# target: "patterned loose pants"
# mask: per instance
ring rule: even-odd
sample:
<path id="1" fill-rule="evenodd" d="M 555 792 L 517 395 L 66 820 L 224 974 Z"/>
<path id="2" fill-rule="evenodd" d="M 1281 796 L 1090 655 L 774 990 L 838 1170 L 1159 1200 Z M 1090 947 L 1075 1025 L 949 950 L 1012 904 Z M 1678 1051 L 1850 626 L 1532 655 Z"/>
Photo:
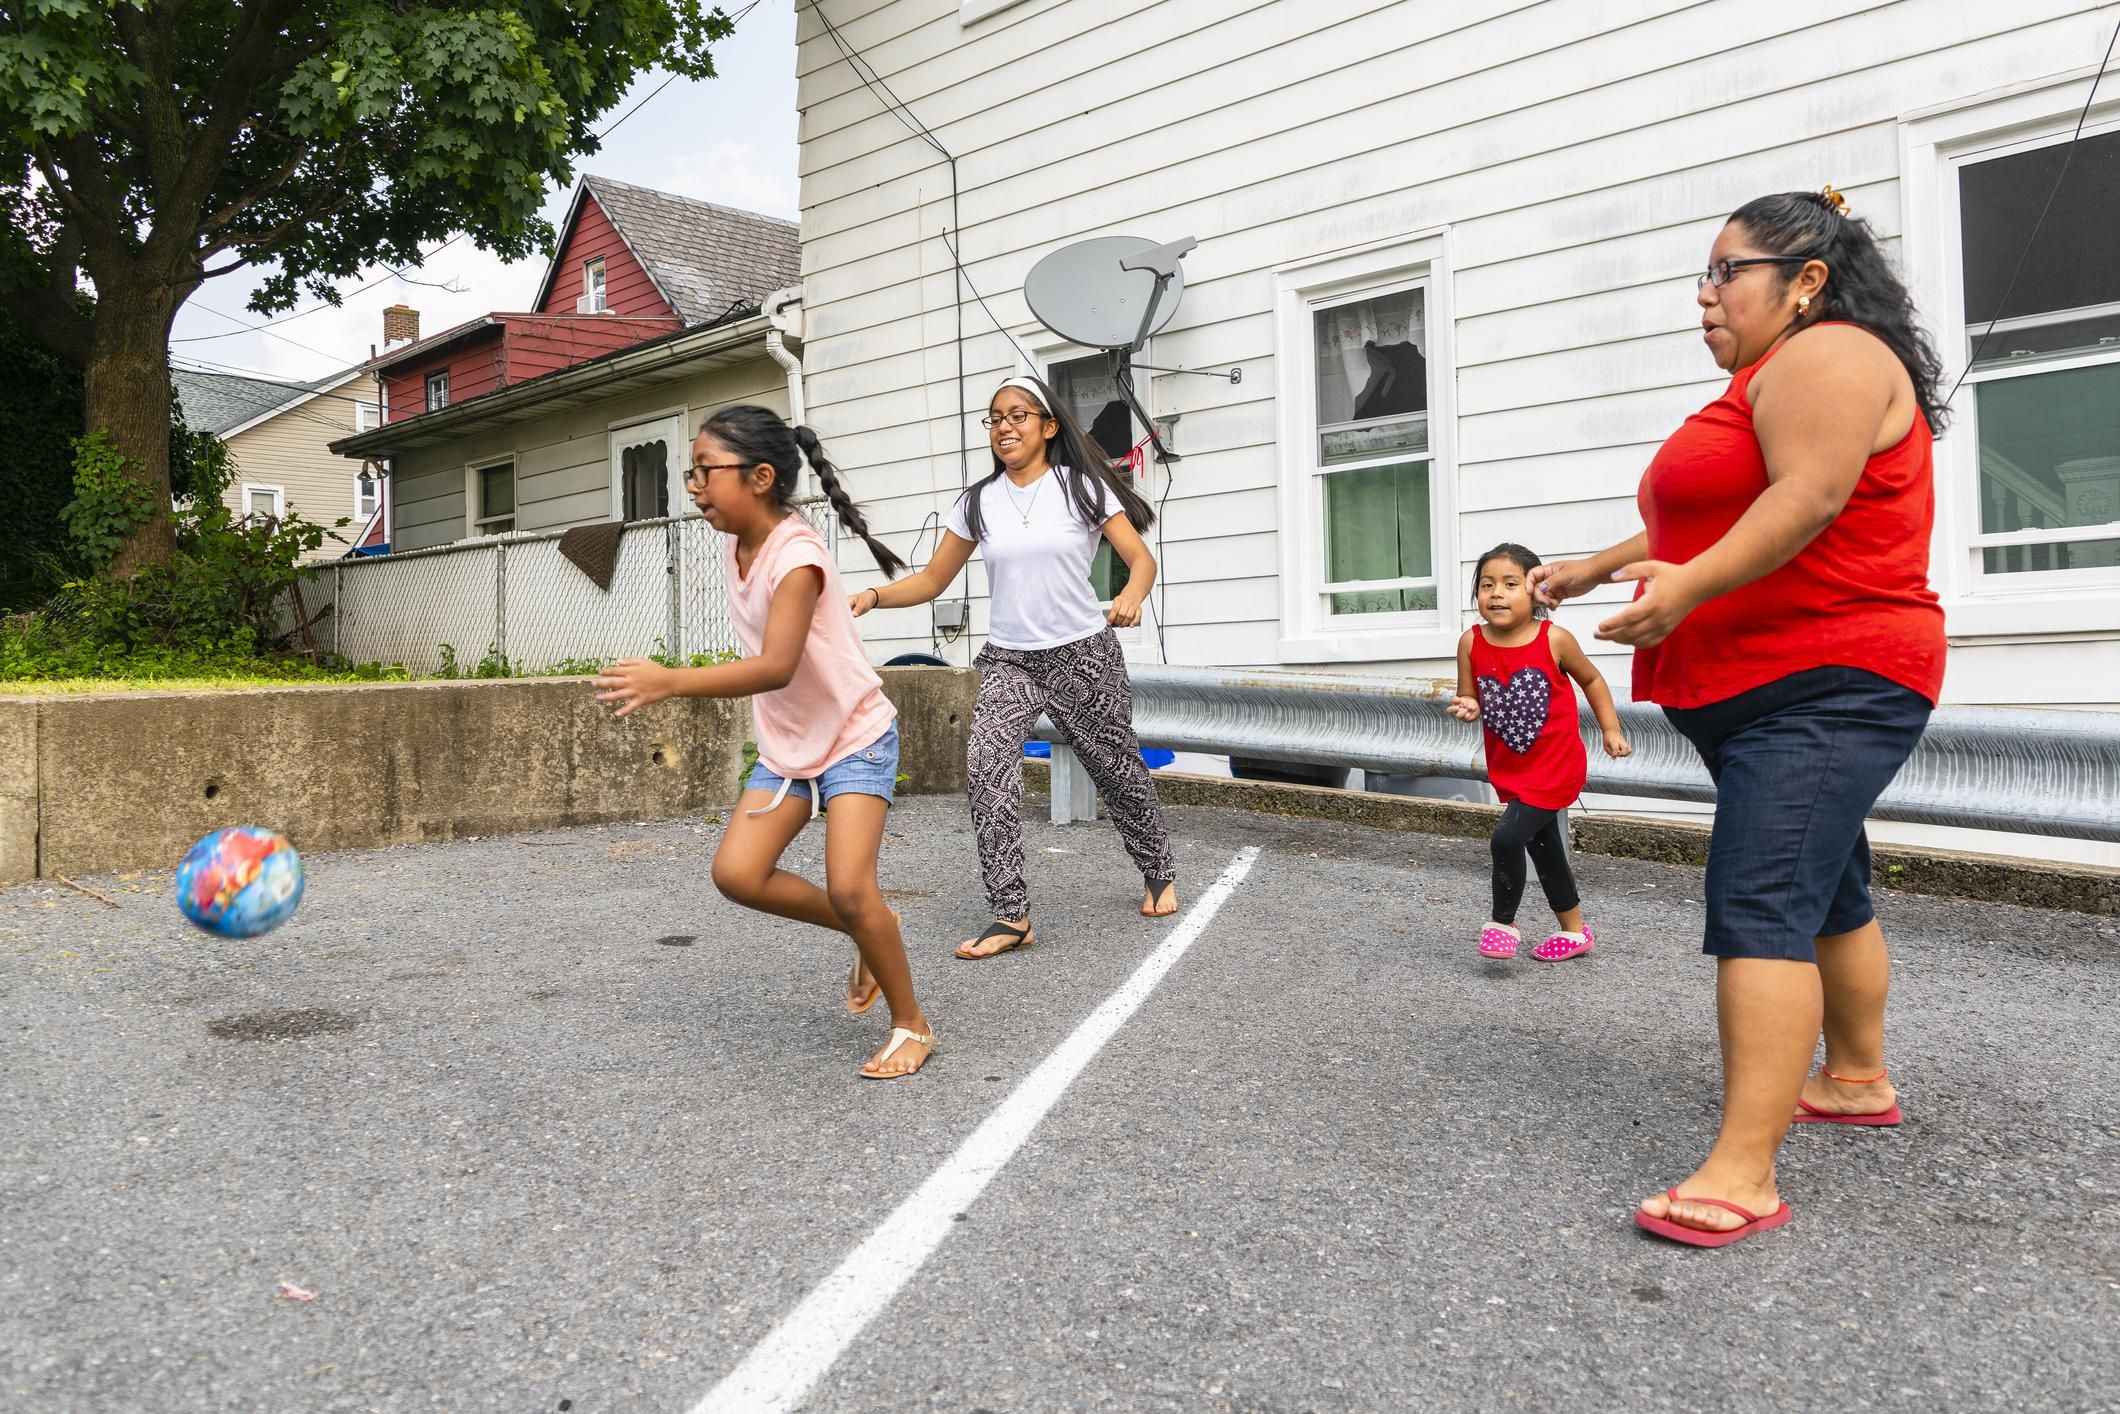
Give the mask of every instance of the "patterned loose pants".
<path id="1" fill-rule="evenodd" d="M 1021 823 L 1023 748 L 1043 711 L 1078 755 L 1103 796 L 1124 843 L 1145 880 L 1170 880 L 1175 874 L 1168 833 L 1150 773 L 1141 758 L 1133 726 L 1131 691 L 1123 652 L 1109 629 L 1081 641 L 1045 650 L 1025 651 L 987 645 L 975 660 L 981 676 L 968 749 L 968 791 L 989 904 L 996 918 L 1013 919 L 1028 916 Z"/>

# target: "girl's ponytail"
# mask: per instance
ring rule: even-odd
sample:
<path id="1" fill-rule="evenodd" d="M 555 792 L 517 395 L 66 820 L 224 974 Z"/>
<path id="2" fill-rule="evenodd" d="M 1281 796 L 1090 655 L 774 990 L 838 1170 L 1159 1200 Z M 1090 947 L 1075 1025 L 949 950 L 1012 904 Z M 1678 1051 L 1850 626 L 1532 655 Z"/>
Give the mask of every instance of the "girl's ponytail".
<path id="1" fill-rule="evenodd" d="M 907 568 L 905 561 L 869 531 L 865 518 L 840 481 L 836 470 L 826 457 L 817 434 L 809 426 L 797 425 L 792 429 L 795 440 L 804 458 L 816 474 L 842 525 L 862 539 L 882 571 L 888 576 L 896 576 Z"/>

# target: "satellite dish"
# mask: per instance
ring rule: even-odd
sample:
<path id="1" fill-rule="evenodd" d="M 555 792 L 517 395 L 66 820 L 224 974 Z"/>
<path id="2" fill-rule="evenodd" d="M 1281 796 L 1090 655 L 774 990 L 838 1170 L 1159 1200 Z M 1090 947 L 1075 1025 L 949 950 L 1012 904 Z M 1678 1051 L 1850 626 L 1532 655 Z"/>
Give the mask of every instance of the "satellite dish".
<path id="1" fill-rule="evenodd" d="M 1196 243 L 1189 239 L 1165 246 L 1137 236 L 1108 236 L 1084 240 L 1053 251 L 1037 262 L 1025 279 L 1024 295 L 1034 315 L 1053 332 L 1073 343 L 1100 349 L 1135 349 L 1174 318 L 1183 292 L 1183 276 L 1177 258 Z"/>
<path id="2" fill-rule="evenodd" d="M 1178 460 L 1138 396 L 1131 374 L 1136 366 L 1131 358 L 1144 347 L 1149 336 L 1166 326 L 1174 316 L 1183 293 L 1182 257 L 1199 244 L 1191 236 L 1164 245 L 1130 235 L 1091 238 L 1055 250 L 1037 262 L 1025 278 L 1024 295 L 1034 315 L 1052 331 L 1070 342 L 1103 350 L 1121 395 L 1145 428 L 1158 459 L 1168 462 Z"/>

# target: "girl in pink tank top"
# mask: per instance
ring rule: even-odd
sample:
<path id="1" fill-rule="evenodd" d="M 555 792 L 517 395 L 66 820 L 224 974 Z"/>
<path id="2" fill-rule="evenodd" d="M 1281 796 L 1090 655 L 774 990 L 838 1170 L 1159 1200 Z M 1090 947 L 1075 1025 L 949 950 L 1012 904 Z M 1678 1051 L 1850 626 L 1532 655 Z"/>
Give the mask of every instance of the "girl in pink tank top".
<path id="1" fill-rule="evenodd" d="M 733 663 L 675 669 L 648 659 L 624 659 L 596 678 L 600 701 L 616 705 L 619 718 L 669 696 L 750 697 L 760 759 L 714 857 L 711 874 L 720 892 L 738 904 L 850 935 L 856 954 L 847 982 L 847 1010 L 859 1015 L 884 998 L 891 1012 L 892 1034 L 859 1073 L 868 1078 L 897 1078 L 919 1071 L 938 1041 L 915 996 L 898 920 L 877 885 L 878 855 L 899 761 L 896 715 L 865 655 L 830 551 L 792 502 L 804 460 L 817 474 L 843 526 L 862 538 L 886 575 L 904 569 L 903 561 L 872 535 L 809 427 L 791 427 L 768 409 L 748 405 L 726 408 L 705 421 L 692 447 L 686 490 L 709 524 L 727 535 L 725 569 L 733 622 L 747 655 Z M 778 868 L 784 850 L 819 811 L 826 815 L 826 884 L 822 887 Z"/>

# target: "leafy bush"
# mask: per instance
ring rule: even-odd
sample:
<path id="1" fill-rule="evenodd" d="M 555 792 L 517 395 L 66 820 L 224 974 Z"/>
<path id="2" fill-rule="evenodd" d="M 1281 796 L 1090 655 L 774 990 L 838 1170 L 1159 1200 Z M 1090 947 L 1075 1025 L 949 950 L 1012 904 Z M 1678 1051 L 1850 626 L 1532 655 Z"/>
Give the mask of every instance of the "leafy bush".
<path id="1" fill-rule="evenodd" d="M 53 644 L 73 643 L 77 656 L 145 660 L 158 653 L 205 662 L 266 655 L 276 630 L 280 606 L 302 574 L 303 557 L 321 547 L 329 531 L 295 515 L 276 520 L 241 519 L 222 501 L 235 469 L 219 439 L 185 432 L 182 464 L 193 496 L 174 513 L 176 552 L 168 564 L 148 567 L 127 581 L 103 575 L 131 532 L 152 515 L 152 494 L 131 478 L 103 430 L 75 439 L 74 499 L 60 512 L 69 534 L 71 575 L 47 601 L 40 616 Z"/>
<path id="2" fill-rule="evenodd" d="M 22 615 L 0 621 L 0 682 L 26 683 L 71 680 L 105 680 L 150 684 L 177 680 L 203 682 L 365 682 L 403 680 L 410 676 L 401 665 L 355 664 L 329 657 L 315 661 L 285 657 L 264 657 L 244 651 L 200 651 L 151 646 L 126 648 L 97 643 L 77 633 L 56 630 L 41 615 Z"/>

